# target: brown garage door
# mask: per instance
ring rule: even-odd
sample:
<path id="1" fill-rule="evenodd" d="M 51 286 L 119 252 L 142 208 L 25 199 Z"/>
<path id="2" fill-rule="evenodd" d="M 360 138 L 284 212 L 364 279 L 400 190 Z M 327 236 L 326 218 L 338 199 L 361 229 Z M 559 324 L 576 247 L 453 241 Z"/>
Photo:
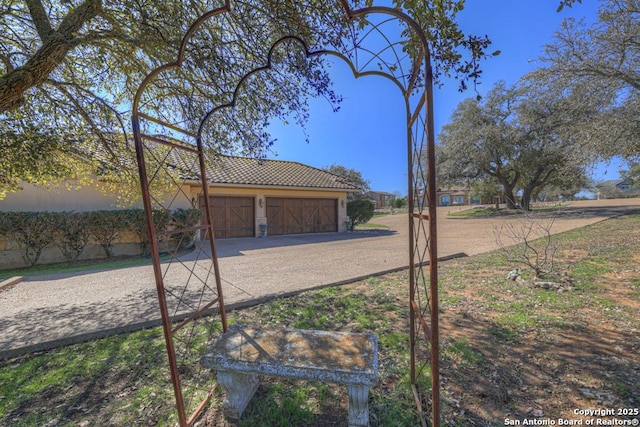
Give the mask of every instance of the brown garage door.
<path id="1" fill-rule="evenodd" d="M 244 237 L 255 237 L 254 226 L 254 220 L 255 210 L 253 197 L 234 197 L 210 196 L 212 209 L 214 230 L 216 238 Z"/>
<path id="2" fill-rule="evenodd" d="M 273 198 L 266 198 L 267 210 L 268 235 L 292 234 L 326 232 L 333 232 L 338 231 L 337 216 L 337 199 L 332 199 Z"/>

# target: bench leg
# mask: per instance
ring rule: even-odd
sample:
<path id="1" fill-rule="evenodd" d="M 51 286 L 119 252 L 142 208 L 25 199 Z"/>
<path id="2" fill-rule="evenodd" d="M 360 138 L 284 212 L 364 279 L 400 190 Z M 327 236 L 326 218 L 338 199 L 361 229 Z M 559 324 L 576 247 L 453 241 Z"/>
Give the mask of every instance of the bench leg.
<path id="1" fill-rule="evenodd" d="M 368 406 L 369 386 L 355 385 L 348 385 L 349 406 L 348 409 L 348 427 L 360 427 L 369 426 L 369 413 Z"/>
<path id="2" fill-rule="evenodd" d="M 217 381 L 226 390 L 226 398 L 223 403 L 225 416 L 233 420 L 239 419 L 257 389 L 259 385 L 258 375 L 254 374 L 245 374 L 219 370 L 217 373 Z"/>

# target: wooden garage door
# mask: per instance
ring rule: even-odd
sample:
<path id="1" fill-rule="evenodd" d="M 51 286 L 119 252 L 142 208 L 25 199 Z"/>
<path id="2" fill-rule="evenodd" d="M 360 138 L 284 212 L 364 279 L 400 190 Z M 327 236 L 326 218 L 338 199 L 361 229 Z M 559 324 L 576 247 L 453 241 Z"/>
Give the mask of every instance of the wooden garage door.
<path id="1" fill-rule="evenodd" d="M 214 231 L 216 238 L 245 237 L 255 237 L 254 226 L 255 222 L 254 220 L 255 210 L 253 197 L 234 197 L 210 196 L 213 217 Z"/>
<path id="2" fill-rule="evenodd" d="M 272 198 L 267 198 L 267 211 L 268 235 L 294 234 L 326 232 L 334 232 L 338 231 L 337 217 L 337 199 Z"/>

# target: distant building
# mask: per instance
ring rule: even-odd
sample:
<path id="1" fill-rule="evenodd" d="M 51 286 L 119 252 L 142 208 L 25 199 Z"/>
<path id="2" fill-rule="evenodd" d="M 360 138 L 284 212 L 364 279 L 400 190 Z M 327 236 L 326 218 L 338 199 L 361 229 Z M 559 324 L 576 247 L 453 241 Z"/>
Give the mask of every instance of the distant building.
<path id="1" fill-rule="evenodd" d="M 462 186 L 452 186 L 447 188 L 438 188 L 436 193 L 437 201 L 437 206 L 442 206 L 465 205 L 471 204 L 470 191 L 466 188 Z"/>
<path id="2" fill-rule="evenodd" d="M 391 205 L 396 198 L 394 194 L 386 192 L 370 191 L 366 193 L 365 192 L 365 196 L 371 200 L 374 204 L 375 209 L 380 209 Z"/>
<path id="3" fill-rule="evenodd" d="M 619 179 L 617 180 L 610 180 L 604 181 L 596 185 L 596 193 L 597 199 L 603 199 L 620 198 L 640 196 L 640 190 L 632 188 L 632 184 L 629 180 Z"/>
<path id="4" fill-rule="evenodd" d="M 457 185 L 459 186 L 454 185 L 444 188 L 438 188 L 436 194 L 437 206 L 456 206 L 469 205 L 492 204 L 497 204 L 504 203 L 502 195 L 498 194 L 492 197 L 482 198 L 477 196 L 473 196 L 469 188 L 465 186 Z"/>

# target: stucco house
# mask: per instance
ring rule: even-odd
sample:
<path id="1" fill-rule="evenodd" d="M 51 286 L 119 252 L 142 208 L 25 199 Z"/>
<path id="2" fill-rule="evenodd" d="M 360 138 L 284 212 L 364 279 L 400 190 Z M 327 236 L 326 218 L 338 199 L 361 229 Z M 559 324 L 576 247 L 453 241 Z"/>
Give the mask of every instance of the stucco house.
<path id="1" fill-rule="evenodd" d="M 467 187 L 459 186 L 452 186 L 447 188 L 438 188 L 436 193 L 437 201 L 437 206 L 467 205 L 471 203 L 470 196 L 470 192 Z"/>
<path id="2" fill-rule="evenodd" d="M 370 199 L 374 204 L 375 209 L 383 208 L 391 205 L 396 197 L 394 194 L 386 192 L 374 191 L 369 191 L 365 193 L 366 197 Z"/>
<path id="3" fill-rule="evenodd" d="M 355 185 L 346 179 L 323 170 L 296 162 L 276 160 L 250 159 L 241 157 L 219 156 L 214 164 L 210 165 L 207 174 L 211 186 L 209 190 L 213 212 L 215 232 L 216 237 L 250 237 L 259 235 L 259 224 L 268 224 L 268 235 L 293 234 L 346 231 L 347 214 L 346 209 L 347 193 L 360 191 Z M 201 189 L 198 182 L 194 182 L 190 193 L 202 203 Z"/>
<path id="4" fill-rule="evenodd" d="M 216 161 L 208 166 L 209 193 L 212 203 L 216 237 L 254 237 L 259 235 L 259 224 L 268 224 L 268 235 L 346 231 L 345 223 L 348 219 L 346 212 L 347 192 L 358 191 L 356 186 L 344 178 L 319 169 L 296 162 L 277 160 L 253 159 L 229 156 L 216 156 Z M 0 211 L 88 211 L 102 209 L 117 209 L 117 197 L 103 193 L 99 188 L 87 186 L 76 188 L 72 185 L 62 185 L 48 190 L 25 183 L 22 191 L 8 194 L 0 203 Z M 191 197 L 191 206 L 202 206 L 202 188 L 199 180 L 186 178 L 181 191 Z M 173 207 L 189 207 L 185 201 L 184 206 L 174 205 Z"/>

